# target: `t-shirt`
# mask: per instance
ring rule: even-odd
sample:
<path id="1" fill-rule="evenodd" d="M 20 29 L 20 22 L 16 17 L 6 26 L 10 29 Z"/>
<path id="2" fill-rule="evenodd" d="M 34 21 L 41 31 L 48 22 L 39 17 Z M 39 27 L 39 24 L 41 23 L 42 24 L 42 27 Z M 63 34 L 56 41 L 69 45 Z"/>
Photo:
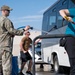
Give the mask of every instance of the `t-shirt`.
<path id="1" fill-rule="evenodd" d="M 65 34 L 70 34 L 75 36 L 75 24 L 69 22 L 68 26 L 67 26 Z M 73 22 L 75 22 L 75 8 L 71 8 L 69 9 L 68 9 L 71 17 L 72 17 Z"/>
<path id="2" fill-rule="evenodd" d="M 23 47 L 25 51 L 28 51 L 29 48 L 31 43 L 32 43 L 32 42 L 31 38 L 27 37 L 29 38 L 26 37 L 23 37 L 22 41 L 23 43 Z"/>

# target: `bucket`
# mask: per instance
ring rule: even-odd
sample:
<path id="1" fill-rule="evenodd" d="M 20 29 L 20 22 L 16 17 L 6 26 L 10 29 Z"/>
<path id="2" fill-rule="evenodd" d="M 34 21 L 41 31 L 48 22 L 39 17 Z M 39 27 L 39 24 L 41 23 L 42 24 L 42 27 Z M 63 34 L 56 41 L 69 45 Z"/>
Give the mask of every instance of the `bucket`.
<path id="1" fill-rule="evenodd" d="M 13 56 L 12 59 L 12 75 L 18 75 L 18 56 Z"/>

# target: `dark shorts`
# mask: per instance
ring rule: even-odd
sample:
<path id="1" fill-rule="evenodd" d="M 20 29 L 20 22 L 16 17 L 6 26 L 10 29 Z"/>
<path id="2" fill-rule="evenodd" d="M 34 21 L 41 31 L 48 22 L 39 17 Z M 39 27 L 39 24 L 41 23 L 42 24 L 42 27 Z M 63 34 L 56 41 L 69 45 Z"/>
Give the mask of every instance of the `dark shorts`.
<path id="1" fill-rule="evenodd" d="M 22 62 L 27 62 L 28 60 L 32 60 L 32 58 L 30 54 L 28 53 L 30 52 L 23 53 L 23 51 L 20 51 L 21 58 Z"/>
<path id="2" fill-rule="evenodd" d="M 65 48 L 69 56 L 69 58 L 75 58 L 75 37 L 66 37 L 66 41 Z"/>

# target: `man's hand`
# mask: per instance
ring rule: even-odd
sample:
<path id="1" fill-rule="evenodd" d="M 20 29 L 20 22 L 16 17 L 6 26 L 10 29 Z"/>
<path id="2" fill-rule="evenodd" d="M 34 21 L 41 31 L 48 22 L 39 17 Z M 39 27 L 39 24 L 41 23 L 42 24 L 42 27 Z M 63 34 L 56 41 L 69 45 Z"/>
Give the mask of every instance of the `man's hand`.
<path id="1" fill-rule="evenodd" d="M 64 19 L 70 22 L 73 22 L 72 18 L 67 16 L 63 17 L 66 18 Z"/>
<path id="2" fill-rule="evenodd" d="M 30 26 L 29 25 L 25 27 L 24 30 L 26 31 L 30 29 Z"/>

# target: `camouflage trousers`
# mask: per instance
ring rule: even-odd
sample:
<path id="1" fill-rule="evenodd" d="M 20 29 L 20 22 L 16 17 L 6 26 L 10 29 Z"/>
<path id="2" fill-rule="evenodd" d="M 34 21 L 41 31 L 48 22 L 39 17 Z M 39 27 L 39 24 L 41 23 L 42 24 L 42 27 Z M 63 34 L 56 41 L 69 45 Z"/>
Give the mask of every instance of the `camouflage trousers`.
<path id="1" fill-rule="evenodd" d="M 2 57 L 0 53 L 0 75 L 2 74 Z"/>
<path id="2" fill-rule="evenodd" d="M 2 55 L 2 63 L 3 71 L 3 75 L 11 75 L 12 69 L 12 54 L 10 52 L 6 51 L 4 51 Z"/>

